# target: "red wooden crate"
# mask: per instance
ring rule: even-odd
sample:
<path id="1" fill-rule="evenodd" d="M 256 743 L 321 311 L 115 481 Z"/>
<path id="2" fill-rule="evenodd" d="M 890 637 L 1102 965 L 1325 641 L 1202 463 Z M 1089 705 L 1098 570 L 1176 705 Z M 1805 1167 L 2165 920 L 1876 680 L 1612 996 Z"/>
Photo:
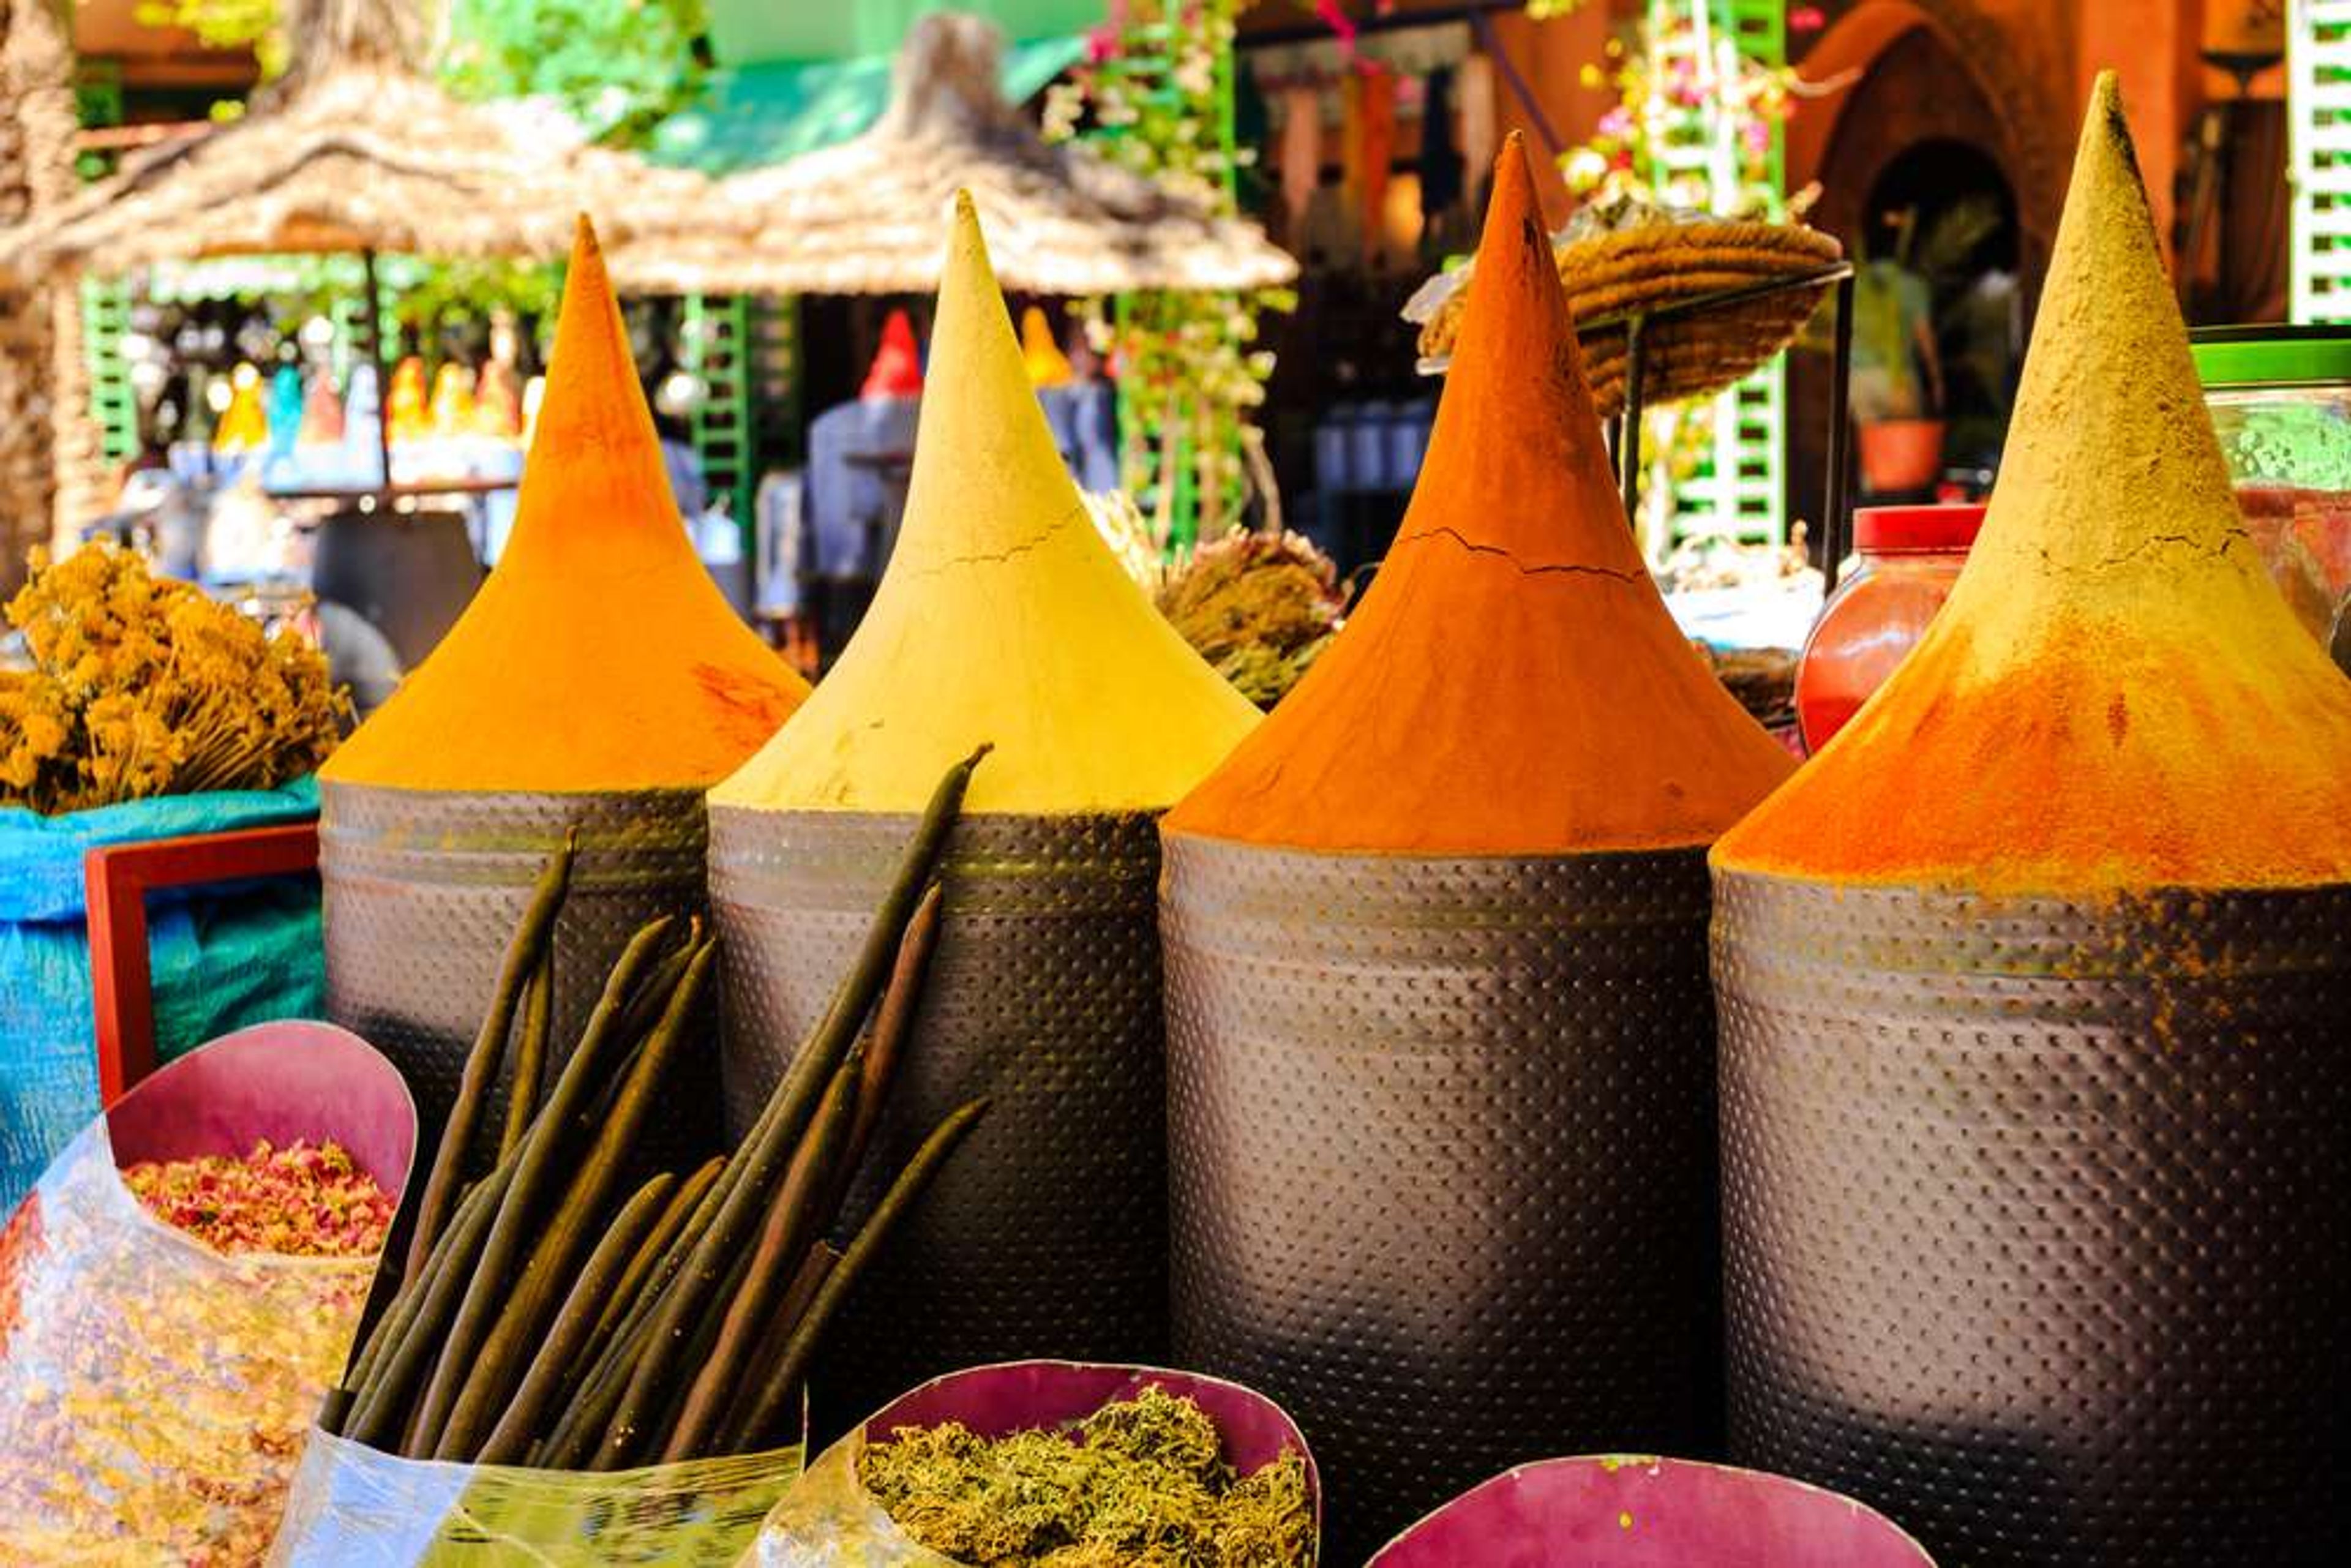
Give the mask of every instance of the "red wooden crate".
<path id="1" fill-rule="evenodd" d="M 110 1105 L 156 1067 L 156 1048 L 145 895 L 151 890 L 308 873 L 317 868 L 319 845 L 315 823 L 296 824 L 94 848 L 86 854 L 85 873 L 99 1086 L 102 1103 Z"/>

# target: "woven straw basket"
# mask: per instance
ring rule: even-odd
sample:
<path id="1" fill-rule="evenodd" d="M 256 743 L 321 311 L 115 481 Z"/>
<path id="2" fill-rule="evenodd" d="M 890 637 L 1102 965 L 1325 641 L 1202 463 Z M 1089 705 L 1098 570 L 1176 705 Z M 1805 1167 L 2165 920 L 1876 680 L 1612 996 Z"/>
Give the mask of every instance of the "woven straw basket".
<path id="1" fill-rule="evenodd" d="M 1575 320 L 1604 323 L 1580 331 L 1586 368 L 1600 417 L 1614 418 L 1625 406 L 1626 359 L 1625 317 L 1716 293 L 1819 272 L 1844 257 L 1835 238 L 1804 226 L 1730 221 L 1651 224 L 1579 240 L 1556 248 L 1555 256 Z M 1810 286 L 1651 324 L 1644 333 L 1646 406 L 1704 398 L 1736 383 L 1792 342 L 1835 281 L 1825 277 Z M 1465 278 L 1424 322 L 1419 340 L 1423 370 L 1441 371 L 1449 358 L 1472 285 Z"/>

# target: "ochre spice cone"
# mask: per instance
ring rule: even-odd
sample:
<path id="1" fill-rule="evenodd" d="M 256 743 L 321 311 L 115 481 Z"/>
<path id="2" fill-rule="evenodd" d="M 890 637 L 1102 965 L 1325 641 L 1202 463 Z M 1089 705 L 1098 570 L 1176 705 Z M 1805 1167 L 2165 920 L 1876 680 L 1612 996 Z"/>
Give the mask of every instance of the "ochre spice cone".
<path id="1" fill-rule="evenodd" d="M 765 741 L 806 695 L 806 685 L 735 615 L 692 549 L 680 519 L 594 232 L 583 217 L 572 254 L 546 395 L 527 463 L 513 534 L 496 568 L 434 653 L 335 755 L 321 773 L 328 782 L 432 790 L 600 791 L 703 786 L 721 777 Z"/>

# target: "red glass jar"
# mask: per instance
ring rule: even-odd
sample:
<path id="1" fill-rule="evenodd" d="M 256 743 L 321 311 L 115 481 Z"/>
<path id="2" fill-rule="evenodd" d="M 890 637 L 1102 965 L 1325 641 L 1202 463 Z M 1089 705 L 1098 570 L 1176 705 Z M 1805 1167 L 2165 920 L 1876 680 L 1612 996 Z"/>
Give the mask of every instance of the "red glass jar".
<path id="1" fill-rule="evenodd" d="M 1856 510 L 1854 528 L 1859 564 L 1826 601 L 1802 652 L 1796 681 L 1794 703 L 1806 751 L 1818 752 L 1892 673 L 1920 638 L 1951 591 L 1982 522 L 1986 508 L 1980 505 L 1869 507 Z"/>

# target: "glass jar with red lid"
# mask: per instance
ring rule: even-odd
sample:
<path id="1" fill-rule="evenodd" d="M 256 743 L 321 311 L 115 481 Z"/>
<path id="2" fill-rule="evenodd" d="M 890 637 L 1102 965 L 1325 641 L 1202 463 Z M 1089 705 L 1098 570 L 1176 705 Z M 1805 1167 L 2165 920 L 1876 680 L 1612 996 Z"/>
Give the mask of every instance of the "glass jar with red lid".
<path id="1" fill-rule="evenodd" d="M 1868 507 L 1855 512 L 1855 536 L 1858 562 L 1823 605 L 1801 655 L 1794 700 L 1806 751 L 1816 752 L 1838 731 L 1906 657 L 1948 598 L 1980 529 L 1986 510 L 1980 504 Z"/>

